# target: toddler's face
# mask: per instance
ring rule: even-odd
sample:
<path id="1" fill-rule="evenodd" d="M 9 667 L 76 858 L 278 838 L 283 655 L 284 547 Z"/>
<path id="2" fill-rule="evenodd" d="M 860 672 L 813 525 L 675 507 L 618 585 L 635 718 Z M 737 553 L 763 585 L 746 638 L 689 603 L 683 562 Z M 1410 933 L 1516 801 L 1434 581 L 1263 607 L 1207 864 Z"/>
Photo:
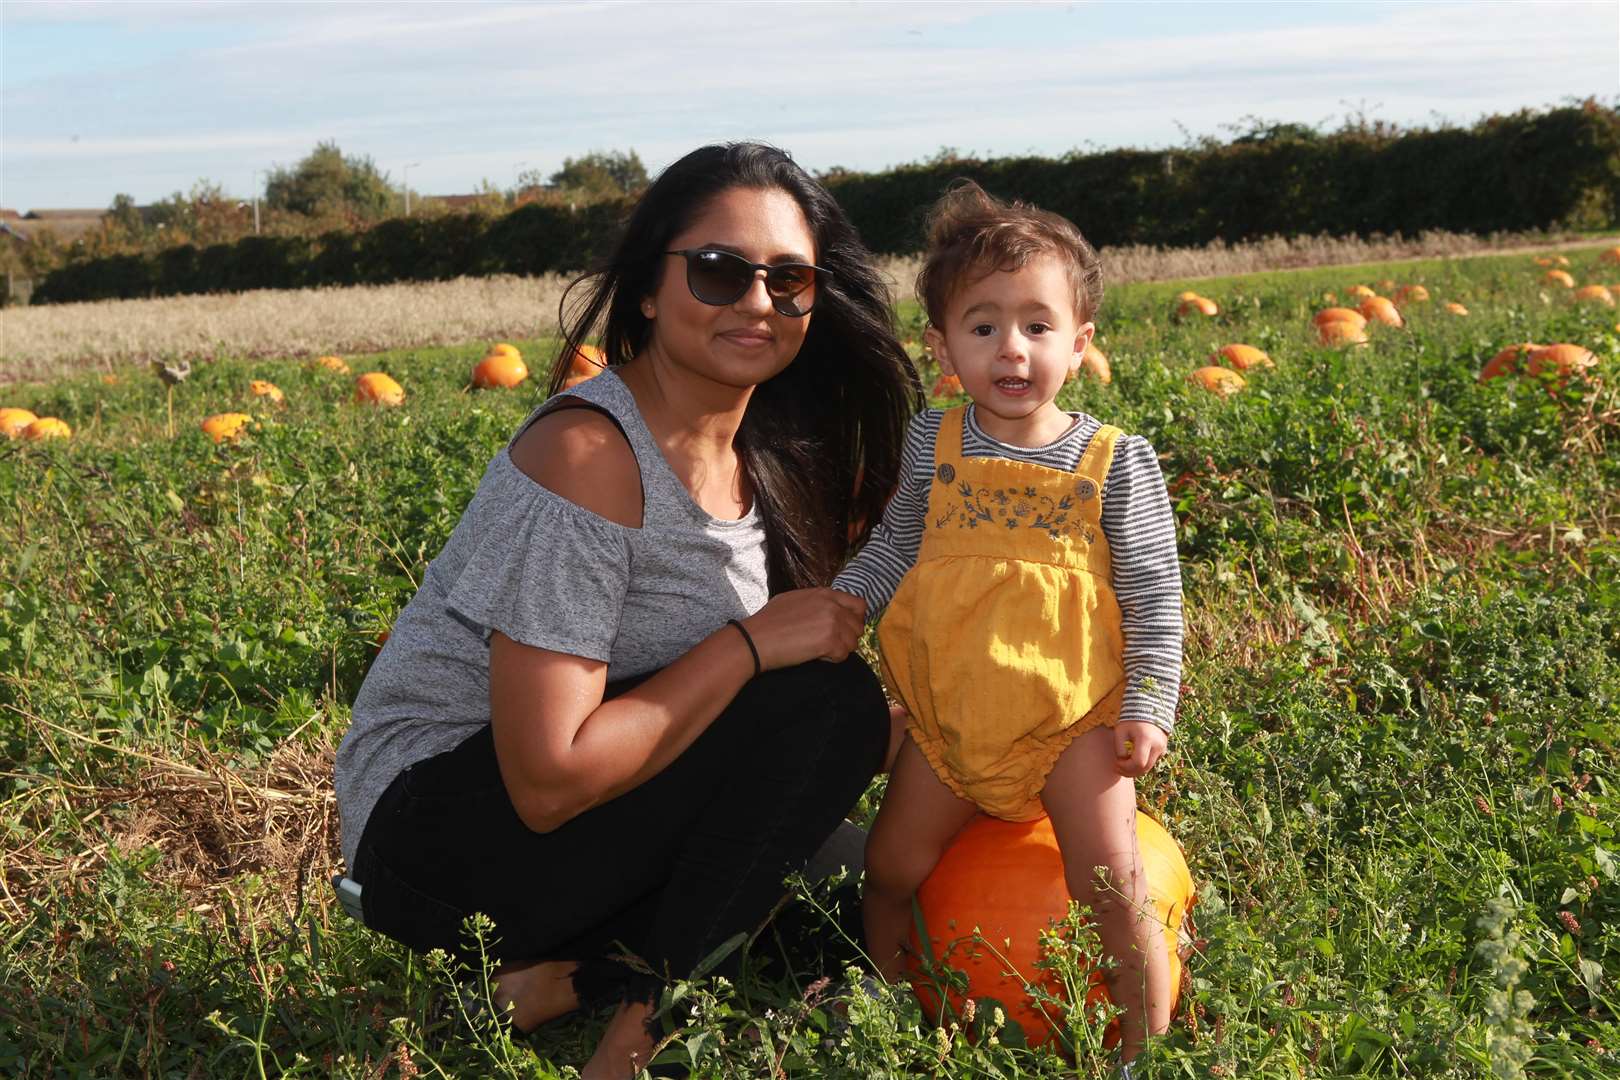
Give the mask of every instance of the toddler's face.
<path id="1" fill-rule="evenodd" d="M 949 300 L 944 327 L 930 327 L 924 336 L 946 374 L 955 374 L 978 407 L 977 418 L 988 435 L 1014 444 L 1038 445 L 1060 435 L 1069 422 L 1053 402 L 1063 383 L 1077 370 L 1094 329 L 1093 323 L 1078 321 L 1069 276 L 1056 256 L 1040 256 L 1014 271 L 997 271 L 964 286 Z"/>

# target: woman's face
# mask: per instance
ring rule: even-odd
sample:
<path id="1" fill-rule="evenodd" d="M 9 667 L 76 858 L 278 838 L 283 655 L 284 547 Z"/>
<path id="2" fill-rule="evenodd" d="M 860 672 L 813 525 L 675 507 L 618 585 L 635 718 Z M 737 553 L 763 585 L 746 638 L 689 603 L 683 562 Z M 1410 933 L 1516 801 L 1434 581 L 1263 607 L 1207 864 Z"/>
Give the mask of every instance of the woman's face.
<path id="1" fill-rule="evenodd" d="M 744 295 L 729 305 L 713 306 L 696 299 L 687 285 L 685 258 L 663 254 L 659 282 L 653 294 L 643 300 L 641 312 L 653 321 L 650 351 L 687 370 L 740 390 L 766 381 L 788 366 L 802 346 L 811 316 L 784 316 L 773 308 L 760 271 Z M 687 227 L 673 237 L 667 250 L 714 249 L 735 253 L 752 263 L 814 263 L 817 254 L 811 229 L 797 201 L 782 189 L 737 188 L 724 190 L 703 206 Z"/>

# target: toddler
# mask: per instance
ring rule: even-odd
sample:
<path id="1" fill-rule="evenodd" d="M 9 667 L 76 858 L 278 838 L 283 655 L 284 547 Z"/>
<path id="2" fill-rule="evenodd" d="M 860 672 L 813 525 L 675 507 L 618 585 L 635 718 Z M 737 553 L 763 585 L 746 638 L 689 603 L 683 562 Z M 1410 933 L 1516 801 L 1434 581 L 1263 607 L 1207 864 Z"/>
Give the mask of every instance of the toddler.
<path id="1" fill-rule="evenodd" d="M 928 257 L 916 283 L 930 322 L 925 337 L 944 373 L 957 375 L 971 405 L 919 413 L 909 428 L 898 488 L 871 539 L 833 584 L 866 600 L 869 619 L 886 608 L 877 633 L 885 681 L 909 714 L 908 729 L 868 842 L 863 917 L 869 950 L 886 979 L 899 975 L 914 895 L 956 833 L 978 812 L 1018 821 L 1049 815 L 1063 858 L 1068 892 L 1093 911 L 1103 946 L 1119 963 L 1105 976 L 1112 1000 L 1121 1008 L 1123 1060 L 1135 1058 L 1147 1034 L 1167 1029 L 1171 996 L 1163 931 L 1152 912 L 1137 844 L 1135 780 L 1158 762 L 1172 727 L 1180 682 L 1181 592 L 1172 513 L 1154 450 L 1146 441 L 1053 401 L 1083 359 L 1103 289 L 1096 253 L 1067 219 L 1023 204 L 1003 204 L 969 182 L 947 192 L 930 214 Z"/>

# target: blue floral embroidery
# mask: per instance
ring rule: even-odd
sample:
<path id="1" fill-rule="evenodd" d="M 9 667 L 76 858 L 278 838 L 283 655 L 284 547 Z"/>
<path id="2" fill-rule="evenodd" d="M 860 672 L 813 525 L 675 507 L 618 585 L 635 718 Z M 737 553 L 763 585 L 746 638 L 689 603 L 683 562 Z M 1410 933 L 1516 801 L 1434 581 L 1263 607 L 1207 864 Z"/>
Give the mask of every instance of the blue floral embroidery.
<path id="1" fill-rule="evenodd" d="M 957 499 L 934 522 L 934 528 L 946 528 L 953 524 L 958 528 L 976 529 L 981 524 L 999 524 L 1010 530 L 1030 528 L 1046 531 L 1053 540 L 1060 540 L 1066 535 L 1077 537 L 1088 544 L 1095 544 L 1096 532 L 1083 515 L 1074 513 L 1077 498 L 1072 494 L 1065 494 L 1055 500 L 1034 487 L 995 489 L 985 487 L 976 489 L 966 480 L 956 486 Z"/>

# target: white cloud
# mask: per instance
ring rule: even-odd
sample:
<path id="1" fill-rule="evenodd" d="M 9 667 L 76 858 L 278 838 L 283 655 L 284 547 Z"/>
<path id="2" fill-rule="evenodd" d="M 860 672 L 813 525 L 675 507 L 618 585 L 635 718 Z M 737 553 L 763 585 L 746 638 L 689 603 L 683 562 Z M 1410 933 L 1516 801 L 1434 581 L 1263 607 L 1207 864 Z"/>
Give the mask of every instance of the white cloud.
<path id="1" fill-rule="evenodd" d="M 1163 6 L 1162 32 L 1148 38 L 1111 39 L 1109 29 L 1122 9 L 1096 5 L 872 4 L 593 4 L 207 5 L 67 6 L 5 4 L 5 26 L 75 19 L 171 21 L 244 28 L 242 42 L 190 51 L 177 60 L 77 67 L 71 74 L 5 85 L 4 173 L 8 186 L 62 169 L 60 184 L 112 183 L 193 162 L 195 175 L 247 177 L 270 161 L 288 163 L 324 137 L 389 164 L 420 160 L 412 186 L 438 191 L 469 190 L 483 175 L 506 184 L 517 161 L 544 171 L 585 150 L 635 147 L 654 168 L 708 138 L 770 137 L 812 166 L 880 167 L 928 155 L 943 144 L 986 153 L 1058 152 L 1085 145 L 1159 146 L 1181 141 L 1177 125 L 1202 136 L 1249 115 L 1311 123 L 1336 120 L 1361 101 L 1379 118 L 1423 123 L 1436 111 L 1451 121 L 1617 89 L 1620 10 L 1610 4 L 1348 5 L 1311 13 L 1341 20 L 1333 26 L 1288 26 L 1243 7 L 1216 33 L 1178 31 L 1178 8 Z M 119 179 L 92 175 L 101 154 Z M 1017 21 L 1046 32 L 1001 34 Z"/>

